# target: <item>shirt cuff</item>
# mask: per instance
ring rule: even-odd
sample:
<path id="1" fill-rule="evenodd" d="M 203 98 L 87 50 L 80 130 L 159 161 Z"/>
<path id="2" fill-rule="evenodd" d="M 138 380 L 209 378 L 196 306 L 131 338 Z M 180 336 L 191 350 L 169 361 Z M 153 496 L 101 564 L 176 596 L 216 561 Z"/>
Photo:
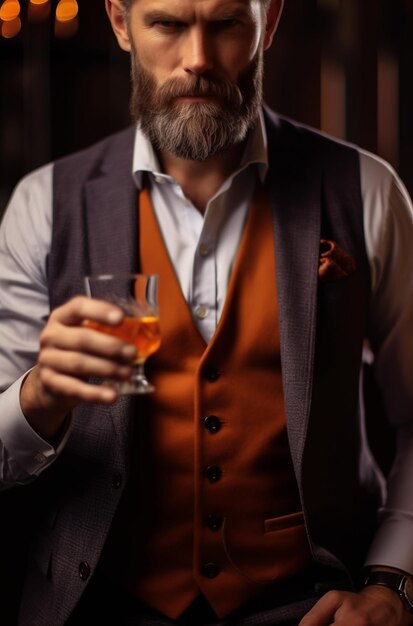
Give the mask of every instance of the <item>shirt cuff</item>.
<path id="1" fill-rule="evenodd" d="M 70 423 L 62 435 L 56 447 L 41 438 L 30 425 L 23 414 L 20 404 L 20 388 L 28 373 L 26 373 L 0 394 L 0 439 L 10 459 L 29 475 L 38 475 L 55 460 L 63 448 L 70 434 Z"/>
<path id="2" fill-rule="evenodd" d="M 377 566 L 386 566 L 399 569 L 413 576 L 413 514 L 399 510 L 393 510 L 385 509 L 381 511 L 382 521 L 371 546 L 365 563 L 366 567 Z"/>

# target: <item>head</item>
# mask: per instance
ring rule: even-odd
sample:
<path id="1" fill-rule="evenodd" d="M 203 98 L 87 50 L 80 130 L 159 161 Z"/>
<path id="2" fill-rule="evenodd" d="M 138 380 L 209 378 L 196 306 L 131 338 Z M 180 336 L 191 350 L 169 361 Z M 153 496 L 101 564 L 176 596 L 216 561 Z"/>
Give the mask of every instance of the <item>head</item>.
<path id="1" fill-rule="evenodd" d="M 157 150 L 172 153 L 179 157 L 200 161 L 205 160 L 243 141 L 249 130 L 256 122 L 262 99 L 263 51 L 270 46 L 282 10 L 283 0 L 106 0 L 107 10 L 120 46 L 131 53 L 132 85 L 131 112 Z"/>

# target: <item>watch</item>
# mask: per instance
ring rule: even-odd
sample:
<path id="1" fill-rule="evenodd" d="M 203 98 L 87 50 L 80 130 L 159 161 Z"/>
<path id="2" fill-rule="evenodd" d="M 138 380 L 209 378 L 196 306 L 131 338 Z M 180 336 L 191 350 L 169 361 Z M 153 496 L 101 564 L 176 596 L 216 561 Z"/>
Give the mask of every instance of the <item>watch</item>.
<path id="1" fill-rule="evenodd" d="M 364 582 L 364 586 L 373 585 L 377 585 L 386 587 L 396 592 L 399 596 L 405 608 L 408 612 L 413 613 L 413 576 L 402 573 L 375 570 L 368 573 Z"/>

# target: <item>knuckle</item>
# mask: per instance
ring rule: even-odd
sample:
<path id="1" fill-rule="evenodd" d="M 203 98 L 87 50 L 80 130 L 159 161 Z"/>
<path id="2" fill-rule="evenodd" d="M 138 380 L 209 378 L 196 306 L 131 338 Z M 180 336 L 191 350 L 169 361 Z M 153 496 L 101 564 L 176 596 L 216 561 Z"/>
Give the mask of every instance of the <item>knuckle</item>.
<path id="1" fill-rule="evenodd" d="M 51 390 L 54 388 L 55 384 L 55 380 L 56 378 L 53 371 L 49 368 L 44 366 L 40 368 L 39 374 L 39 378 L 41 383 L 46 389 Z"/>
<path id="2" fill-rule="evenodd" d="M 66 366 L 68 370 L 78 375 L 82 376 L 88 374 L 88 370 L 87 363 L 84 358 L 82 354 L 77 353 L 73 353 L 70 357 L 71 358 L 67 357 Z"/>
<path id="3" fill-rule="evenodd" d="M 91 348 L 91 338 L 89 333 L 87 329 L 77 329 L 73 331 L 71 336 L 70 345 L 72 350 L 77 351 L 82 354 L 90 352 Z"/>
<path id="4" fill-rule="evenodd" d="M 337 590 L 331 590 L 326 593 L 324 597 L 334 604 L 339 604 L 342 600 L 343 597 L 341 592 Z"/>
<path id="5" fill-rule="evenodd" d="M 104 370 L 103 375 L 109 377 L 113 377 L 117 376 L 118 372 L 118 367 L 115 362 L 107 361 L 102 368 Z"/>
<path id="6" fill-rule="evenodd" d="M 88 298 L 85 296 L 80 295 L 76 295 L 69 301 L 71 305 L 77 308 L 78 307 L 84 304 L 85 301 L 88 301 Z"/>
<path id="7" fill-rule="evenodd" d="M 49 361 L 48 357 L 48 353 L 47 349 L 44 349 L 40 351 L 38 357 L 38 364 L 43 368 L 47 365 Z M 40 370 L 43 371 L 43 369 Z"/>
<path id="8" fill-rule="evenodd" d="M 41 348 L 42 348 L 51 344 L 53 334 L 51 333 L 49 325 L 46 325 L 44 329 L 41 332 L 39 338 L 39 343 Z"/>
<path id="9" fill-rule="evenodd" d="M 71 309 L 78 312 L 81 317 L 86 317 L 87 315 L 88 307 L 90 306 L 91 300 L 85 296 L 77 295 L 70 301 Z"/>

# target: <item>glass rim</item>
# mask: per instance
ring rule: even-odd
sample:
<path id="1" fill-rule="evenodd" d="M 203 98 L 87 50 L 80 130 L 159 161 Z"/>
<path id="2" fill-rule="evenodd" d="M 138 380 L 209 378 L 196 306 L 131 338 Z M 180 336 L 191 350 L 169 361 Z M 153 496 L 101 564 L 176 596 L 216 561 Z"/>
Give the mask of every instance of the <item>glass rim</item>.
<path id="1" fill-rule="evenodd" d="M 103 281 L 108 280 L 115 278 L 124 279 L 132 279 L 130 280 L 136 279 L 140 277 L 148 279 L 155 278 L 159 278 L 159 274 L 147 274 L 136 272 L 138 273 L 120 272 L 114 272 L 116 273 L 94 274 L 85 275 L 84 279 L 85 281 L 92 280 L 99 280 Z"/>

